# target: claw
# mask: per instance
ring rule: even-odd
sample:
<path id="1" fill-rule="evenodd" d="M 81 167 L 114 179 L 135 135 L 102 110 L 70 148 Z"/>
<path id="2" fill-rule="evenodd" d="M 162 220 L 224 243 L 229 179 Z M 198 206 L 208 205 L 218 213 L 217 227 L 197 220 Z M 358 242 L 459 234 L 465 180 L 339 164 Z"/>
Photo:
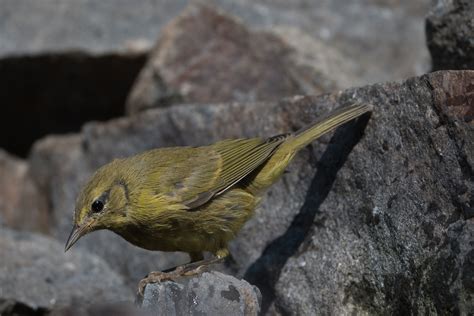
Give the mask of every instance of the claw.
<path id="1" fill-rule="evenodd" d="M 159 283 L 163 282 L 164 281 L 174 281 L 174 279 L 180 277 L 181 275 L 180 271 L 178 270 L 179 266 L 176 270 L 166 273 L 167 272 L 154 271 L 149 273 L 146 277 L 141 280 L 140 281 L 138 285 L 138 292 L 137 294 L 141 297 L 143 297 L 145 288 L 148 284 Z"/>
<path id="2" fill-rule="evenodd" d="M 166 281 L 174 281 L 181 277 L 185 277 L 197 275 L 205 272 L 210 265 L 218 263 L 224 260 L 224 258 L 214 258 L 211 259 L 199 261 L 176 267 L 174 270 L 167 272 L 154 271 L 149 273 L 146 277 L 141 280 L 138 285 L 137 298 L 137 304 L 140 304 L 143 299 L 145 289 L 148 284 L 159 283 Z"/>

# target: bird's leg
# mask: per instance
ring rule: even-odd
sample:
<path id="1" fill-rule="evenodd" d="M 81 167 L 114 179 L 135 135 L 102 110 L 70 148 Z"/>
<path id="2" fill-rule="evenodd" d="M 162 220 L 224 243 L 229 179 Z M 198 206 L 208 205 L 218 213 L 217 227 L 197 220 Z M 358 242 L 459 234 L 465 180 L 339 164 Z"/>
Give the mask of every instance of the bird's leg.
<path id="1" fill-rule="evenodd" d="M 159 271 L 155 271 L 151 272 L 143 279 L 139 282 L 138 289 L 138 295 L 143 298 L 144 290 L 147 284 L 152 283 L 158 283 L 166 281 L 173 281 L 181 277 L 188 276 L 197 275 L 205 271 L 210 265 L 220 263 L 224 261 L 229 254 L 228 250 L 225 248 L 217 251 L 214 258 L 205 259 L 196 261 L 193 261 L 193 259 L 202 259 L 202 254 L 198 255 L 195 253 L 190 254 L 192 262 L 184 265 L 178 266 L 174 268 L 163 272 Z"/>
<path id="2" fill-rule="evenodd" d="M 207 268 L 211 265 L 220 263 L 224 261 L 226 257 L 213 257 L 215 258 L 211 258 L 193 262 L 180 266 L 176 267 L 175 271 L 181 275 L 182 276 L 187 276 L 196 275 L 207 270 L 205 269 Z"/>

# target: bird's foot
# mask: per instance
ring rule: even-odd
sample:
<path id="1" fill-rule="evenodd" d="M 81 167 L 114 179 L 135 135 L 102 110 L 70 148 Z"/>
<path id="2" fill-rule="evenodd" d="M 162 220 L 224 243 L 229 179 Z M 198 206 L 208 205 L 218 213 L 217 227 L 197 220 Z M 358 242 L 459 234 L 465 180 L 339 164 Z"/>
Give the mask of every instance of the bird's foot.
<path id="1" fill-rule="evenodd" d="M 153 271 L 149 273 L 146 277 L 141 280 L 140 281 L 138 285 L 138 296 L 143 297 L 144 292 L 145 288 L 148 284 L 159 283 L 166 281 L 173 281 L 177 278 L 181 276 L 179 267 L 176 268 L 176 269 L 170 272 Z"/>
<path id="2" fill-rule="evenodd" d="M 192 276 L 200 274 L 206 271 L 210 265 L 222 262 L 225 258 L 214 258 L 211 259 L 194 262 L 177 267 L 171 270 L 168 270 L 164 272 L 159 271 L 155 271 L 151 272 L 143 279 L 139 282 L 138 287 L 138 297 L 142 299 L 144 295 L 145 288 L 148 284 L 165 282 L 166 281 L 174 281 L 182 277 Z"/>

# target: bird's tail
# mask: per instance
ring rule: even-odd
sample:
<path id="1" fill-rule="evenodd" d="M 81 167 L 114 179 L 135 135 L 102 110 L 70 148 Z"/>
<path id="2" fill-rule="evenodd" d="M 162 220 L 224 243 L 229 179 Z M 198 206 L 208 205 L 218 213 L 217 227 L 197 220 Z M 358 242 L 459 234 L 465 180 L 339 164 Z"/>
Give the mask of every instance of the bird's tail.
<path id="1" fill-rule="evenodd" d="M 345 123 L 362 115 L 363 114 L 372 110 L 374 106 L 364 103 L 362 104 L 356 104 L 341 108 L 322 117 L 312 124 L 303 128 L 287 138 L 281 145 L 279 145 L 273 154 L 258 173 L 252 182 L 251 188 L 253 192 L 258 192 L 268 187 L 276 181 L 281 175 L 286 167 L 293 158 L 296 153 L 319 137 Z"/>
<path id="2" fill-rule="evenodd" d="M 363 114 L 372 110 L 373 106 L 369 104 L 364 103 L 362 104 L 356 104 L 341 108 L 322 117 L 312 124 L 297 131 L 292 139 L 289 139 L 288 144 L 296 152 L 303 148 L 321 136 L 345 123 L 358 117 Z"/>

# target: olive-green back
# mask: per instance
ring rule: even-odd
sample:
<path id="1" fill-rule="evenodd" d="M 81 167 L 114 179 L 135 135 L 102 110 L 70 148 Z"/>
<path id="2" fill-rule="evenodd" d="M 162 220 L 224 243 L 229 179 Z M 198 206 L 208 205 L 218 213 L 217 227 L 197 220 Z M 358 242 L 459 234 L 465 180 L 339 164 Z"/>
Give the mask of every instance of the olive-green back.
<path id="1" fill-rule="evenodd" d="M 148 170 L 153 170 L 147 176 L 142 189 L 149 190 L 148 194 L 167 199 L 167 203 L 179 203 L 190 209 L 197 208 L 214 197 L 222 193 L 248 175 L 269 158 L 274 150 L 286 139 L 285 134 L 264 140 L 258 138 L 226 140 L 218 142 L 212 145 L 194 148 L 190 147 L 172 148 L 155 149 L 132 158 L 148 164 Z"/>

